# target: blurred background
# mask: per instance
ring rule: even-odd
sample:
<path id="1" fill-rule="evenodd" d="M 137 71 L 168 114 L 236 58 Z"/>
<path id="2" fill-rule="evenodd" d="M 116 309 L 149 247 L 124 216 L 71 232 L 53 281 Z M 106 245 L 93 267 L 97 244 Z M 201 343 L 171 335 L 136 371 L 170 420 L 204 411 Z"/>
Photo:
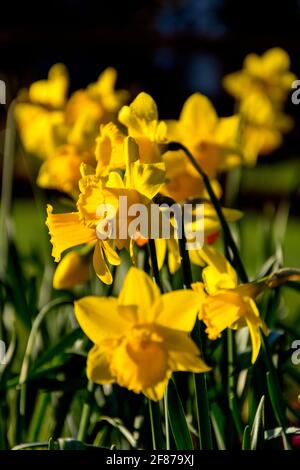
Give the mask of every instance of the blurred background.
<path id="1" fill-rule="evenodd" d="M 269 0 L 255 0 L 244 2 L 237 0 L 165 0 L 114 2 L 96 2 L 89 0 L 55 0 L 47 4 L 30 1 L 22 3 L 11 0 L 1 6 L 0 29 L 0 77 L 7 84 L 7 105 L 16 95 L 18 90 L 41 78 L 46 78 L 49 69 L 55 62 L 64 62 L 69 69 L 71 81 L 70 92 L 85 86 L 96 79 L 101 71 L 108 66 L 114 66 L 118 71 L 117 88 L 128 88 L 133 98 L 141 89 L 151 94 L 158 104 L 161 118 L 177 118 L 185 99 L 193 92 L 199 91 L 209 96 L 221 117 L 233 113 L 233 99 L 223 90 L 221 82 L 223 76 L 242 67 L 244 57 L 250 52 L 262 53 L 269 48 L 277 46 L 284 48 L 291 56 L 291 70 L 300 78 L 300 0 L 288 0 L 276 2 Z M 285 137 L 284 145 L 270 156 L 260 158 L 257 167 L 243 170 L 241 189 L 238 204 L 246 213 L 242 229 L 245 233 L 245 259 L 253 275 L 262 263 L 263 239 L 256 234 L 261 233 L 262 225 L 272 222 L 279 207 L 286 207 L 290 216 L 284 242 L 285 265 L 300 265 L 299 238 L 299 185 L 300 163 L 299 154 L 300 106 L 293 105 L 289 98 L 285 111 L 294 117 L 295 123 L 294 129 Z M 32 231 L 27 234 L 23 226 L 24 215 L 34 224 L 36 215 L 31 206 L 33 192 L 32 185 L 20 161 L 15 169 L 14 200 L 14 209 L 16 233 L 23 233 L 18 244 L 22 253 L 26 255 L 40 246 Z M 7 106 L 1 106 L 1 129 L 4 130 Z M 3 151 L 3 131 L 0 150 Z"/>

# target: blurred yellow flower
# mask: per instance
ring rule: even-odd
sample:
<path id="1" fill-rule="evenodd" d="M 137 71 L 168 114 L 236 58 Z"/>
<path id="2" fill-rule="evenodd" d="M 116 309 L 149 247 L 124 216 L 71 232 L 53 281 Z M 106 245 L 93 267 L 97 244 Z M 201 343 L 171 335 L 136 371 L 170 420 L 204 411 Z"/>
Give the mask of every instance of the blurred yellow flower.
<path id="1" fill-rule="evenodd" d="M 223 84 L 228 93 L 240 100 L 248 96 L 253 93 L 258 93 L 266 96 L 273 101 L 279 104 L 285 100 L 291 88 L 292 83 L 297 77 L 289 70 L 290 66 L 290 60 L 286 51 L 278 47 L 267 50 L 262 56 L 252 53 L 247 55 L 244 61 L 243 69 L 225 76 L 223 80 Z"/>
<path id="2" fill-rule="evenodd" d="M 91 278 L 90 261 L 90 253 L 82 250 L 75 250 L 66 254 L 63 258 L 58 265 L 54 274 L 53 281 L 53 287 L 56 289 L 68 289 L 74 287 L 75 285 L 87 282 Z"/>
<path id="3" fill-rule="evenodd" d="M 68 144 L 66 145 L 62 145 L 53 151 L 53 156 L 45 160 L 41 166 L 38 174 L 37 181 L 38 186 L 44 188 L 55 189 L 69 194 L 75 198 L 78 194 L 78 182 L 81 176 L 80 171 L 80 166 L 83 161 L 89 161 L 89 154 L 79 153 L 77 148 L 72 145 Z"/>
<path id="4" fill-rule="evenodd" d="M 162 145 L 166 143 L 166 125 L 163 121 L 159 121 L 157 107 L 155 102 L 151 96 L 146 93 L 141 92 L 129 106 L 123 106 L 119 113 L 119 121 L 128 129 L 128 135 L 134 138 L 139 147 L 140 158 L 142 163 L 155 163 L 161 161 Z"/>
<path id="5" fill-rule="evenodd" d="M 215 178 L 218 173 L 240 164 L 242 159 L 241 152 L 238 143 L 240 120 L 238 116 L 233 116 L 225 118 L 218 118 L 216 112 L 208 98 L 198 92 L 188 98 L 183 107 L 178 121 L 174 120 L 166 121 L 168 141 L 178 142 L 186 146 L 210 178 Z M 204 187 L 199 175 L 187 158 L 183 151 L 167 151 L 163 156 L 166 165 L 167 177 L 167 183 L 164 191 L 178 202 L 194 196 L 203 195 Z"/>
<path id="6" fill-rule="evenodd" d="M 128 98 L 128 92 L 124 90 L 115 90 L 114 88 L 117 76 L 116 70 L 112 68 L 107 68 L 99 77 L 97 82 L 89 85 L 85 90 L 78 90 L 71 96 L 67 103 L 65 113 L 66 123 L 69 129 L 68 138 L 68 142 L 78 146 L 80 149 L 85 148 L 90 148 L 93 153 L 95 146 L 95 140 L 98 134 L 100 123 L 104 124 L 114 120 L 118 111 Z"/>
<path id="7" fill-rule="evenodd" d="M 243 99 L 240 104 L 241 126 L 240 138 L 246 165 L 255 165 L 258 155 L 268 155 L 282 145 L 283 134 L 289 131 L 293 125 L 293 119 L 278 110 L 276 110 L 267 96 L 256 94 L 251 94 Z"/>
<path id="8" fill-rule="evenodd" d="M 131 268 L 126 277 L 118 299 L 101 297 L 85 297 L 75 302 L 75 315 L 82 329 L 95 345 L 88 354 L 87 373 L 89 379 L 99 384 L 116 383 L 136 393 L 143 393 L 152 400 L 161 400 L 173 371 L 208 372 L 209 368 L 200 357 L 200 352 L 189 335 L 196 321 L 198 295 L 190 290 L 180 290 L 161 295 L 158 288 L 147 274 L 135 268 Z"/>
<path id="9" fill-rule="evenodd" d="M 89 85 L 86 89 L 77 91 L 66 101 L 66 94 L 68 83 L 68 76 L 65 67 L 61 64 L 57 64 L 50 69 L 48 80 L 43 80 L 33 83 L 27 92 L 21 95 L 15 109 L 15 115 L 23 146 L 27 152 L 47 161 L 41 168 L 37 183 L 43 187 L 66 192 L 74 196 L 78 190 L 79 170 L 81 162 L 93 164 L 95 159 L 96 138 L 99 132 L 100 125 L 115 119 L 118 111 L 128 98 L 128 93 L 124 90 L 114 90 L 117 74 L 113 68 L 106 69 L 99 77 L 97 82 Z M 103 133 L 107 135 L 109 131 L 104 129 Z"/>
<path id="10" fill-rule="evenodd" d="M 29 88 L 28 94 L 29 94 L 29 102 L 46 106 L 54 109 L 58 108 L 59 109 L 63 107 L 66 101 L 66 96 L 69 84 L 68 72 L 66 68 L 63 64 L 58 63 L 52 66 L 49 71 L 47 80 L 40 80 L 32 84 Z"/>
<path id="11" fill-rule="evenodd" d="M 209 339 L 213 340 L 217 339 L 226 328 L 238 329 L 247 326 L 250 334 L 252 345 L 252 364 L 256 361 L 260 349 L 261 343 L 259 329 L 263 330 L 266 335 L 268 333 L 268 329 L 260 315 L 254 300 L 257 295 L 261 292 L 261 284 L 250 283 L 238 285 L 236 272 L 224 256 L 211 247 L 205 246 L 202 251 L 202 257 L 207 265 L 202 272 L 203 283 L 195 283 L 192 287 L 199 295 L 199 306 L 200 304 L 199 318 L 204 321 Z"/>
<path id="12" fill-rule="evenodd" d="M 120 169 L 124 169 L 126 164 L 124 156 L 124 142 L 125 136 L 116 125 L 111 122 L 100 126 L 100 133 L 96 140 L 96 144 L 95 155 L 97 163 L 96 172 L 96 176 L 105 175 L 111 170 Z"/>

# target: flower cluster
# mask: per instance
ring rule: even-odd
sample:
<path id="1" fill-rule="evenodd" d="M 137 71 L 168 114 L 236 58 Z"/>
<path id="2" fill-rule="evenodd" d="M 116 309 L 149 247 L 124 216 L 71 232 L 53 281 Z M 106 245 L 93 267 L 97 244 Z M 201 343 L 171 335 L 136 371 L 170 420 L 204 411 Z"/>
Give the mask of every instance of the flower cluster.
<path id="1" fill-rule="evenodd" d="M 149 247 L 150 261 L 142 266 L 146 271 L 152 269 L 159 285 L 159 272 L 165 270 L 171 275 L 187 264 L 196 266 L 197 278 L 183 282 L 185 288 L 163 293 L 144 270 L 131 266 L 126 276 L 118 298 L 88 296 L 75 301 L 75 313 L 80 326 L 94 344 L 88 356 L 87 373 L 92 381 L 102 384 L 115 382 L 137 393 L 143 392 L 149 399 L 158 400 L 162 398 L 173 371 L 208 372 L 210 368 L 201 357 L 200 345 L 191 340 L 190 334 L 200 321 L 210 341 L 217 340 L 225 329 L 248 328 L 252 344 L 252 364 L 256 361 L 261 346 L 261 330 L 267 335 L 268 329 L 259 312 L 254 299 L 270 284 L 258 282 L 240 283 L 231 258 L 227 259 L 213 246 L 225 225 L 238 220 L 243 214 L 237 210 L 221 207 L 219 200 L 222 194 L 219 175 L 241 165 L 255 163 L 258 156 L 270 152 L 280 145 L 283 133 L 291 127 L 290 118 L 283 113 L 284 101 L 295 77 L 289 70 L 289 58 L 282 49 L 272 49 L 260 57 L 252 54 L 246 57 L 243 70 L 224 77 L 224 86 L 237 100 L 236 114 L 228 117 L 219 117 L 210 100 L 198 92 L 186 99 L 178 120 L 160 120 L 156 103 L 149 94 L 141 92 L 128 106 L 129 92 L 115 89 L 116 72 L 113 68 L 106 69 L 95 83 L 67 97 L 68 73 L 61 63 L 52 67 L 47 80 L 35 82 L 19 96 L 15 111 L 15 115 L 24 149 L 42 160 L 37 179 L 39 187 L 61 191 L 69 196 L 73 211 L 57 213 L 48 205 L 46 222 L 51 238 L 53 258 L 59 263 L 54 275 L 53 284 L 56 289 L 69 289 L 90 280 L 95 272 L 101 282 L 108 285 L 115 282 L 111 266 L 121 266 L 123 249 L 128 251 L 133 264 L 139 265 L 137 254 Z M 182 254 L 183 242 L 176 237 L 176 220 L 170 219 L 170 237 L 159 236 L 154 241 L 138 227 L 131 236 L 112 236 L 109 230 L 110 217 L 108 208 L 112 208 L 117 220 L 118 235 L 134 219 L 130 210 L 124 215 L 120 202 L 123 197 L 131 207 L 142 203 L 150 220 L 150 206 L 157 204 L 162 218 L 165 212 L 157 200 L 176 203 L 180 208 L 187 202 L 204 204 L 204 245 Z"/>

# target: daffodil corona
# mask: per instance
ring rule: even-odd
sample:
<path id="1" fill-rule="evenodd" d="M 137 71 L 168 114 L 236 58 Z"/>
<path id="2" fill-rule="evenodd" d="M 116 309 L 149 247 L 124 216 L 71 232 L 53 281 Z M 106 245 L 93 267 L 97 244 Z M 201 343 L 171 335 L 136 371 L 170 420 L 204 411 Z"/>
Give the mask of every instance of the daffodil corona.
<path id="1" fill-rule="evenodd" d="M 198 307 L 197 303 L 198 295 L 190 290 L 179 290 L 161 295 L 158 288 L 147 274 L 136 268 L 130 268 L 118 299 L 99 297 L 85 297 L 75 302 L 75 315 L 82 329 L 95 345 L 88 354 L 87 373 L 90 380 L 99 384 L 116 383 L 136 393 L 143 393 L 152 400 L 160 400 L 163 396 L 169 380 L 173 371 L 206 372 L 210 369 L 201 358 L 199 349 L 189 336 L 195 324 Z"/>

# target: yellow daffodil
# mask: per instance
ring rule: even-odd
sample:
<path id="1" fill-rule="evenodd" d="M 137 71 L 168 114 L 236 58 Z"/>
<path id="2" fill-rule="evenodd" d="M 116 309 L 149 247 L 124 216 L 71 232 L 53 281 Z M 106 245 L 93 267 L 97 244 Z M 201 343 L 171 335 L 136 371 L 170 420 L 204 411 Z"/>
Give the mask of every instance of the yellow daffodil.
<path id="1" fill-rule="evenodd" d="M 241 140 L 241 144 L 245 158 L 245 162 L 249 165 L 255 165 L 258 155 L 268 155 L 276 149 L 282 144 L 283 137 L 283 133 L 288 132 L 292 127 L 293 123 L 292 118 L 277 110 L 266 96 L 258 94 L 253 94 L 244 98 L 240 104 L 240 114 L 242 118 L 241 132 L 240 136 Z"/>
<path id="2" fill-rule="evenodd" d="M 124 169 L 126 164 L 124 156 L 124 142 L 125 136 L 116 125 L 111 122 L 100 126 L 100 133 L 96 140 L 96 144 L 95 155 L 97 163 L 96 172 L 96 176 L 105 175 L 111 170 L 120 169 Z"/>
<path id="3" fill-rule="evenodd" d="M 207 372 L 209 368 L 200 357 L 200 352 L 195 344 L 189 336 L 196 320 L 198 295 L 190 290 L 180 290 L 161 295 L 158 288 L 147 274 L 135 268 L 131 268 L 126 277 L 119 298 L 85 297 L 75 302 L 75 315 L 82 329 L 95 345 L 88 354 L 87 369 L 87 374 L 90 380 L 99 384 L 116 383 L 136 393 L 143 393 L 152 400 L 161 400 L 173 371 Z"/>
<path id="4" fill-rule="evenodd" d="M 68 289 L 80 284 L 87 282 L 91 278 L 90 259 L 90 251 L 84 250 L 75 250 L 66 254 L 62 259 L 58 265 L 54 274 L 53 281 L 53 287 L 56 289 Z"/>
<path id="5" fill-rule="evenodd" d="M 107 263 L 114 265 L 120 264 L 120 258 L 111 246 L 109 241 L 97 239 L 96 229 L 90 228 L 86 225 L 81 217 L 79 212 L 75 212 L 58 214 L 53 214 L 53 209 L 51 205 L 47 206 L 47 217 L 46 224 L 48 227 L 51 238 L 51 242 L 53 247 L 52 254 L 56 262 L 60 261 L 62 253 L 67 249 L 82 245 L 86 245 L 91 243 L 95 243 L 95 247 L 93 257 L 93 266 L 98 277 L 106 284 L 111 284 L 113 279 Z M 77 260 L 75 265 L 78 265 Z"/>
<path id="6" fill-rule="evenodd" d="M 37 182 L 41 187 L 55 189 L 66 192 L 72 195 L 76 194 L 80 174 L 79 170 L 81 162 L 93 164 L 95 157 L 96 138 L 99 132 L 99 126 L 116 118 L 116 114 L 127 98 L 127 92 L 123 90 L 115 90 L 116 72 L 113 68 L 106 69 L 99 77 L 98 81 L 90 85 L 84 90 L 77 91 L 66 101 L 66 94 L 68 83 L 68 76 L 65 68 L 61 63 L 50 68 L 48 80 L 41 80 L 32 84 L 19 100 L 15 109 L 15 116 L 23 145 L 26 151 L 44 160 L 49 160 L 42 166 Z M 113 144 L 116 140 L 113 130 L 113 123 L 110 127 L 102 129 L 102 142 L 98 142 L 96 156 L 99 157 L 99 146 L 103 155 L 107 157 L 107 135 Z"/>
<path id="7" fill-rule="evenodd" d="M 34 83 L 30 86 L 28 91 L 21 92 L 15 107 L 15 118 L 23 145 L 27 153 L 33 154 L 42 159 L 45 159 L 51 156 L 57 146 L 64 142 L 65 136 L 63 107 L 66 100 L 66 93 L 68 86 L 68 74 L 66 68 L 61 64 L 56 64 L 50 69 L 47 80 L 41 80 Z"/>
<path id="8" fill-rule="evenodd" d="M 120 233 L 122 223 L 127 227 L 134 216 L 129 216 L 127 210 L 124 219 L 120 215 L 121 211 L 119 206 L 120 196 L 127 197 L 127 206 L 128 208 L 134 204 L 142 204 L 147 208 L 151 202 L 153 197 L 157 194 L 165 180 L 165 172 L 163 163 L 156 163 L 150 164 L 140 163 L 139 148 L 134 139 L 130 137 L 126 137 L 124 141 L 123 151 L 126 164 L 126 171 L 123 179 L 117 172 L 111 171 L 106 179 L 95 176 L 89 175 L 81 181 L 80 185 L 81 193 L 78 202 L 78 209 L 85 224 L 90 227 L 97 227 L 100 219 L 96 215 L 97 209 L 100 205 L 111 204 L 115 209 L 117 224 L 117 233 Z M 121 239 L 117 237 L 116 244 L 118 248 L 129 247 L 130 239 L 128 235 Z"/>
<path id="9" fill-rule="evenodd" d="M 161 161 L 162 145 L 166 143 L 166 125 L 163 121 L 159 121 L 157 107 L 155 102 L 151 96 L 146 93 L 141 92 L 129 106 L 123 106 L 119 113 L 119 121 L 128 129 L 128 135 L 134 138 L 139 147 L 140 158 L 142 163 L 155 163 Z"/>
<path id="10" fill-rule="evenodd" d="M 254 299 L 262 291 L 262 285 L 253 283 L 238 285 L 236 272 L 224 256 L 211 247 L 206 246 L 202 251 L 202 257 L 207 266 L 203 270 L 202 275 L 203 279 L 203 283 L 195 283 L 192 287 L 199 295 L 199 304 L 200 308 L 199 317 L 206 324 L 206 332 L 211 340 L 217 339 L 226 328 L 238 329 L 247 326 L 249 330 L 252 344 L 252 364 L 256 361 L 260 349 L 261 343 L 259 329 L 262 329 L 266 335 L 268 330 L 260 315 Z"/>
<path id="11" fill-rule="evenodd" d="M 288 54 L 282 49 L 277 47 L 268 50 L 260 56 L 256 54 L 252 53 L 246 56 L 242 70 L 230 74 L 224 77 L 223 84 L 228 93 L 240 100 L 254 93 L 258 93 L 266 96 L 272 101 L 276 103 L 283 103 L 287 96 L 291 88 L 292 83 L 297 77 L 289 70 L 290 66 L 290 60 Z"/>
<path id="12" fill-rule="evenodd" d="M 140 164 L 138 146 L 130 136 L 124 139 L 124 152 L 126 164 L 124 179 L 116 172 L 112 171 L 105 177 L 100 177 L 93 174 L 85 173 L 87 166 L 82 166 L 83 176 L 79 183 L 80 193 L 77 204 L 78 212 L 62 214 L 52 214 L 52 207 L 48 205 L 48 217 L 46 222 L 50 232 L 53 249 L 52 254 L 56 261 L 60 261 L 61 253 L 67 249 L 80 245 L 96 242 L 93 260 L 94 269 L 99 278 L 108 285 L 113 281 L 106 260 L 111 264 L 116 265 L 120 263 L 120 259 L 111 246 L 109 240 L 99 238 L 97 231 L 101 222 L 107 227 L 107 213 L 97 213 L 100 206 L 104 207 L 109 203 L 115 210 L 117 235 L 120 231 L 120 227 L 123 223 L 127 226 L 135 216 L 129 216 L 127 210 L 123 219 L 120 215 L 119 206 L 120 196 L 125 196 L 128 209 L 132 204 L 141 203 L 147 207 L 164 182 L 165 174 L 163 163 L 149 164 Z M 123 238 L 118 237 L 114 240 L 118 248 L 129 247 L 131 240 L 126 231 Z"/>
<path id="13" fill-rule="evenodd" d="M 66 101 L 66 95 L 69 84 L 69 80 L 68 73 L 66 67 L 62 64 L 58 63 L 51 67 L 49 71 L 47 80 L 40 80 L 32 84 L 29 88 L 29 102 L 46 106 L 51 108 L 55 108 L 59 109 L 63 107 Z"/>
<path id="14" fill-rule="evenodd" d="M 59 147 L 53 152 L 53 156 L 47 159 L 40 168 L 37 180 L 38 185 L 43 188 L 55 189 L 69 194 L 75 197 L 78 195 L 78 182 L 81 176 L 80 171 L 80 166 L 82 162 L 89 161 L 90 157 L 89 154 L 79 153 L 77 148 L 73 145 L 67 144 Z"/>
<path id="15" fill-rule="evenodd" d="M 188 148 L 210 178 L 215 178 L 218 172 L 231 168 L 241 163 L 241 151 L 238 145 L 238 138 L 240 121 L 238 115 L 226 118 L 218 118 L 216 112 L 208 98 L 196 92 L 188 98 L 183 107 L 178 121 L 167 121 L 167 137 L 169 141 L 179 142 Z M 167 181 L 165 192 L 176 200 L 181 201 L 194 196 L 203 195 L 203 184 L 199 175 L 187 158 L 183 151 L 167 151 L 163 156 L 166 165 Z"/>
<path id="16" fill-rule="evenodd" d="M 128 98 L 128 93 L 124 90 L 115 90 L 114 87 L 117 76 L 116 70 L 112 68 L 108 68 L 100 75 L 97 82 L 89 85 L 85 90 L 78 90 L 71 96 L 66 106 L 66 122 L 69 128 L 68 142 L 76 145 L 80 148 L 92 147 L 94 149 L 95 142 L 99 129 L 99 125 L 107 123 L 115 118 L 115 115 Z"/>

